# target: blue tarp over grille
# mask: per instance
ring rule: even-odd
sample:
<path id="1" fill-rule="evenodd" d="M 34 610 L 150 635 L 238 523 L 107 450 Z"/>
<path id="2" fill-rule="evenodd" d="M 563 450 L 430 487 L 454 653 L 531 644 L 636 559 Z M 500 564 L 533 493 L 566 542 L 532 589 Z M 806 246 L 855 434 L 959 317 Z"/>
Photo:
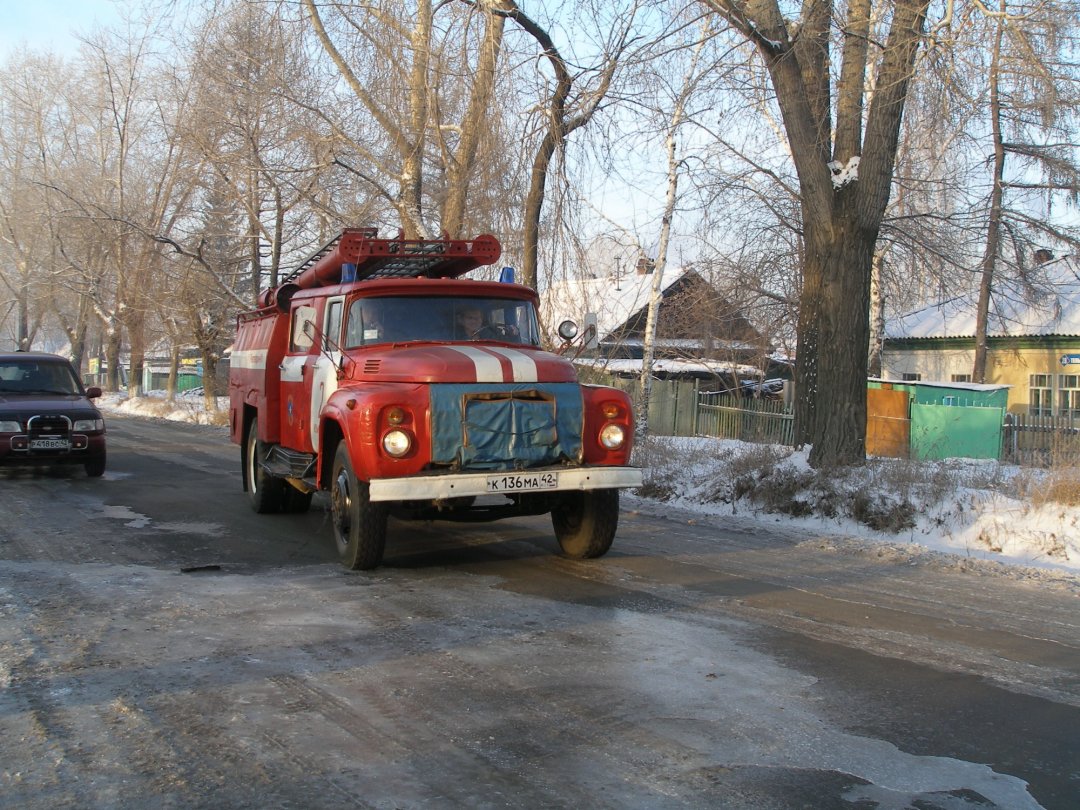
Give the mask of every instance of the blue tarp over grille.
<path id="1" fill-rule="evenodd" d="M 452 384 L 431 386 L 432 462 L 440 464 L 459 463 L 463 468 L 501 470 L 542 466 L 566 459 L 581 461 L 583 410 L 580 386 L 575 383 L 542 384 L 538 383 L 519 384 Z"/>

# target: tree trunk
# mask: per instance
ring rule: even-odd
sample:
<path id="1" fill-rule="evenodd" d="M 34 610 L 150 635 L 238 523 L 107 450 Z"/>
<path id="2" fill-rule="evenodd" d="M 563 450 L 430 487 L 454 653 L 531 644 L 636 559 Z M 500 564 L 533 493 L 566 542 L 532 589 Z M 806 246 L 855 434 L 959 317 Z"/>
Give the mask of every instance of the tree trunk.
<path id="1" fill-rule="evenodd" d="M 29 327 L 29 303 L 30 287 L 25 275 L 24 276 L 18 302 L 17 346 L 20 351 L 29 351 L 32 343 Z"/>
<path id="2" fill-rule="evenodd" d="M 202 353 L 203 369 L 203 378 L 204 404 L 207 411 L 214 414 L 218 411 L 217 394 L 217 366 L 218 358 L 216 352 L 205 349 Z"/>
<path id="3" fill-rule="evenodd" d="M 876 232 L 872 235 L 853 233 L 851 228 L 837 228 L 823 268 L 813 271 L 823 277 L 817 333 L 818 343 L 816 355 L 818 380 L 813 428 L 814 441 L 809 458 L 811 465 L 818 468 L 862 462 L 865 458 L 867 360 L 869 341 L 869 282 Z"/>
<path id="4" fill-rule="evenodd" d="M 1003 183 L 1005 156 L 1001 127 L 1001 102 L 999 92 L 1001 49 L 1005 22 L 1000 18 L 993 46 L 990 71 L 990 112 L 994 150 L 993 179 L 984 256 L 981 265 L 979 293 L 976 312 L 975 353 L 972 374 L 972 383 L 985 383 L 988 345 L 988 317 L 993 284 L 999 250 L 1003 208 Z"/>
<path id="5" fill-rule="evenodd" d="M 177 390 L 180 359 L 180 349 L 178 340 L 174 340 L 170 352 L 170 360 L 166 391 L 167 393 L 167 399 L 169 403 L 174 403 Z"/>
<path id="6" fill-rule="evenodd" d="M 120 389 L 120 356 L 122 340 L 122 330 L 119 324 L 113 323 L 107 326 L 105 349 L 107 366 L 106 373 L 106 390 L 117 393 Z"/>

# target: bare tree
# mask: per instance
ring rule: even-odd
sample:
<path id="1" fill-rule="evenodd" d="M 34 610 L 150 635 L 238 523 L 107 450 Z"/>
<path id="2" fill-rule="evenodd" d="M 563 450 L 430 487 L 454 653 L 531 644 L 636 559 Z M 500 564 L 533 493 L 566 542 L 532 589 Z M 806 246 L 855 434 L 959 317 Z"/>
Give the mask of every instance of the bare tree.
<path id="1" fill-rule="evenodd" d="M 1023 276 L 1034 263 L 1029 258 L 1041 240 L 1077 246 L 1079 233 L 1076 228 L 1054 227 L 1050 218 L 1041 220 L 1006 205 L 1006 189 L 1046 192 L 1064 192 L 1074 201 L 1080 193 L 1080 164 L 1074 159 L 1076 144 L 1071 124 L 1074 107 L 1066 92 L 1069 84 L 1075 85 L 1077 77 L 1070 60 L 1060 56 L 1072 46 L 1060 35 L 1068 24 L 1077 24 L 1075 8 L 1060 8 L 1056 3 L 1013 11 L 1005 0 L 1001 0 L 989 20 L 993 30 L 987 76 L 992 154 L 989 160 L 991 180 L 983 259 L 980 266 L 972 381 L 985 383 L 988 345 L 988 323 L 996 277 L 1000 274 L 1004 240 L 1010 236 L 1013 274 Z M 1006 174 L 1006 159 L 1020 163 L 1022 170 L 1011 179 Z M 1032 167 L 1042 178 L 1031 180 L 1024 174 Z M 1009 139 L 1006 126 L 1014 136 Z"/>
<path id="2" fill-rule="evenodd" d="M 649 299 L 643 346 L 643 357 L 639 390 L 637 434 L 643 437 L 647 434 L 649 401 L 652 387 L 653 365 L 664 270 L 667 266 L 671 229 L 678 193 L 678 179 L 683 163 L 678 150 L 678 142 L 680 131 L 687 122 L 687 103 L 701 77 L 699 67 L 702 50 L 713 34 L 710 28 L 706 23 L 702 27 L 680 87 L 675 96 L 671 117 L 666 127 L 665 140 L 667 185 L 651 291 Z"/>
<path id="3" fill-rule="evenodd" d="M 805 252 L 798 333 L 796 441 L 812 444 L 810 462 L 817 467 L 860 462 L 865 458 L 866 402 L 865 385 L 869 339 L 869 280 L 875 245 L 888 200 L 901 121 L 916 54 L 923 37 L 928 0 L 894 0 L 889 6 L 885 39 L 876 36 L 873 0 L 857 0 L 847 6 L 847 18 L 841 22 L 830 1 L 804 4 L 799 20 L 787 19 L 777 0 L 750 3 L 739 0 L 703 0 L 754 47 L 768 70 L 799 182 Z M 830 68 L 834 22 L 841 45 L 840 68 L 835 80 Z"/>
<path id="4" fill-rule="evenodd" d="M 439 26 L 432 0 L 420 0 L 411 14 L 398 3 L 387 0 L 357 7 L 342 3 L 317 4 L 312 0 L 303 0 L 304 11 L 318 40 L 360 107 L 346 116 L 324 105 L 319 111 L 334 128 L 338 141 L 347 146 L 351 156 L 336 154 L 334 160 L 368 184 L 393 207 L 406 237 L 428 236 L 436 212 L 440 229 L 457 237 L 469 218 L 469 191 L 479 162 L 482 135 L 492 114 L 497 68 L 502 47 L 504 18 L 495 12 L 498 2 L 482 2 L 474 5 L 438 4 L 438 13 L 449 16 L 446 25 Z M 440 183 L 428 177 L 428 173 L 441 177 Z M 362 141 L 362 133 L 374 136 Z M 472 23 L 479 18 L 479 31 Z M 365 125 L 353 125 L 362 118 Z"/>
<path id="5" fill-rule="evenodd" d="M 571 97 L 575 80 L 567 63 L 548 31 L 525 13 L 515 0 L 500 0 L 497 10 L 512 19 L 538 43 L 554 74 L 554 86 L 547 101 L 542 135 L 533 157 L 528 192 L 525 203 L 522 283 L 538 288 L 538 256 L 540 225 L 551 161 L 557 150 L 561 148 L 570 134 L 588 124 L 607 94 L 620 59 L 627 46 L 636 10 L 631 9 L 622 21 L 622 27 L 618 30 L 599 70 L 596 85 L 579 94 L 577 100 Z"/>

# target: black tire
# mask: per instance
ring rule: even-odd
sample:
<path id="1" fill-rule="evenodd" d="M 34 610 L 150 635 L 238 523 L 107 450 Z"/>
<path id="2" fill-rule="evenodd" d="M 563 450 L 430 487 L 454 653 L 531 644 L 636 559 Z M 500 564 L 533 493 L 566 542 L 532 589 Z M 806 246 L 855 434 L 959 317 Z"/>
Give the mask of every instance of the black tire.
<path id="1" fill-rule="evenodd" d="M 106 469 L 106 454 L 103 450 L 100 455 L 89 460 L 84 463 L 85 472 L 88 477 L 101 477 L 104 473 Z"/>
<path id="2" fill-rule="evenodd" d="M 583 492 L 568 492 L 561 496 L 559 503 L 551 512 L 553 528 L 564 556 L 576 559 L 589 559 L 601 557 L 610 549 L 617 529 L 619 512 L 619 492 L 616 488 Z"/>
<path id="3" fill-rule="evenodd" d="M 303 492 L 295 487 L 287 484 L 284 489 L 283 504 L 283 511 L 288 513 L 299 514 L 306 513 L 310 508 L 313 496 L 313 492 Z"/>
<path id="4" fill-rule="evenodd" d="M 265 444 L 258 439 L 257 430 L 257 421 L 253 419 L 249 428 L 247 441 L 243 448 L 243 467 L 248 498 L 253 510 L 260 514 L 276 513 L 283 510 L 285 503 L 285 487 L 288 486 L 284 480 L 267 474 L 257 462 L 265 456 Z"/>
<path id="5" fill-rule="evenodd" d="M 337 448 L 334 459 L 330 493 L 333 531 L 336 545 L 342 564 L 351 570 L 368 570 L 377 567 L 382 559 L 385 547 L 388 510 L 386 504 L 370 502 L 368 484 L 357 479 L 345 442 L 340 442 Z"/>

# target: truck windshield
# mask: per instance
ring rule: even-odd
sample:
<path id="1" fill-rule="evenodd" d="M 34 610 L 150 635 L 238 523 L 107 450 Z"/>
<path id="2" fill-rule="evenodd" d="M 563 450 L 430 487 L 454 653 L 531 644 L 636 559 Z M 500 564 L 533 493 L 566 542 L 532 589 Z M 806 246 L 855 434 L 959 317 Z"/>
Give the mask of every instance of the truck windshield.
<path id="1" fill-rule="evenodd" d="M 380 297 L 354 300 L 350 305 L 345 329 L 344 349 L 388 342 L 429 341 L 441 342 L 462 341 L 497 341 L 539 346 L 540 342 L 536 313 L 531 302 L 511 299 L 435 297 Z"/>

